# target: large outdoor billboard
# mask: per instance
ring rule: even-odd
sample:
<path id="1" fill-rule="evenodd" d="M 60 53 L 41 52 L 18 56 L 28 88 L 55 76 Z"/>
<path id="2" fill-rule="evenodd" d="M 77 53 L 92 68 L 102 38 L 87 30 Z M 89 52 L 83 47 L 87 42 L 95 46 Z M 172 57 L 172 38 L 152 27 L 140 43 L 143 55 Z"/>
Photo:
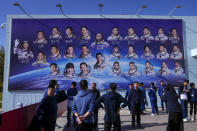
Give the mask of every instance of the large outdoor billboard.
<path id="1" fill-rule="evenodd" d="M 185 70 L 185 65 L 183 44 L 182 24 L 182 20 L 154 19 L 114 19 L 92 18 L 84 18 L 62 19 L 64 18 L 48 19 L 12 19 L 10 63 L 9 78 L 9 90 L 33 90 L 44 89 L 47 87 L 49 80 L 54 79 L 58 80 L 60 88 L 65 88 L 69 86 L 73 80 L 78 82 L 82 79 L 87 79 L 89 83 L 96 82 L 99 89 L 108 89 L 109 83 L 116 82 L 119 89 L 127 88 L 129 83 L 136 81 L 143 82 L 147 88 L 150 82 L 159 83 L 160 80 L 164 80 L 167 83 L 175 85 L 179 85 L 182 81 L 186 79 Z"/>

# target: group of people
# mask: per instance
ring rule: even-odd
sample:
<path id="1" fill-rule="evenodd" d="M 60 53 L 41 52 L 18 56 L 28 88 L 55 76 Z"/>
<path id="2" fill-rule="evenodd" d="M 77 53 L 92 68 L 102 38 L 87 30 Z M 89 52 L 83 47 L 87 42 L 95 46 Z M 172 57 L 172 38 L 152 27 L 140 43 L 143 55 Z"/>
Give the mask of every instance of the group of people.
<path id="1" fill-rule="evenodd" d="M 132 121 L 131 126 L 133 129 L 137 127 L 141 128 L 141 114 L 145 114 L 144 112 L 147 101 L 146 92 L 143 83 L 139 83 L 136 81 L 130 84 L 129 83 L 129 88 L 126 93 L 125 98 L 116 91 L 117 87 L 116 83 L 110 83 L 109 86 L 109 92 L 108 92 L 101 96 L 99 90 L 97 90 L 96 83 L 91 83 L 91 90 L 88 89 L 88 82 L 85 80 L 80 80 L 79 85 L 80 91 L 76 87 L 77 83 L 73 81 L 70 87 L 67 91 L 63 93 L 65 95 L 65 99 L 68 99 L 67 108 L 67 122 L 66 127 L 70 127 L 72 123 L 76 130 L 77 131 L 92 131 L 98 129 L 98 112 L 101 107 L 105 111 L 104 122 L 104 131 L 110 131 L 113 125 L 114 131 L 120 131 L 121 127 L 120 112 L 121 108 L 125 108 L 127 105 L 131 115 Z M 153 82 L 150 85 L 148 92 L 152 109 L 152 115 L 158 114 L 157 97 L 157 93 L 160 97 L 161 101 L 161 107 L 164 111 L 164 104 L 166 107 L 166 111 L 169 115 L 168 120 L 167 131 L 183 131 L 183 121 L 185 122 L 189 120 L 187 116 L 187 108 L 188 101 L 190 104 L 190 120 L 192 121 L 196 120 L 197 96 L 197 90 L 194 83 L 190 83 L 190 89 L 188 86 L 190 81 L 186 80 L 182 86 L 178 88 L 179 92 L 177 94 L 174 88 L 170 85 L 165 85 L 163 80 L 160 82 L 160 86 L 156 87 Z M 30 131 L 34 130 L 39 131 L 43 126 L 46 131 L 54 131 L 55 129 L 57 114 L 57 109 L 58 97 L 62 96 L 62 92 L 59 90 L 57 80 L 51 80 L 48 87 L 45 92 L 44 97 L 36 109 L 35 115 L 29 128 Z M 71 123 L 71 115 L 73 119 Z M 181 103 L 179 103 L 179 98 Z"/>

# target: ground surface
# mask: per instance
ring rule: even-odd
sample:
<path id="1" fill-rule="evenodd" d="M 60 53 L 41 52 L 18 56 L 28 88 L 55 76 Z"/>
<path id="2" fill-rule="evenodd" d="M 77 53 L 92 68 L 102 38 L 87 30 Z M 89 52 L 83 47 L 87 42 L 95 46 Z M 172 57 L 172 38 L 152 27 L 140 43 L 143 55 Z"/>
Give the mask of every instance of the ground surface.
<path id="1" fill-rule="evenodd" d="M 165 131 L 166 129 L 167 122 L 168 118 L 168 115 L 162 111 L 160 111 L 160 114 L 156 116 L 151 116 L 150 114 L 150 110 L 148 110 L 147 112 L 146 110 L 146 115 L 142 115 L 141 118 L 142 128 L 136 128 L 134 131 L 136 130 L 137 131 Z M 122 123 L 121 127 L 122 131 L 128 131 L 132 130 L 133 131 L 131 128 L 131 117 L 129 111 L 125 109 L 126 110 L 121 110 L 121 119 Z M 66 112 L 64 115 L 57 120 L 57 125 L 61 127 L 56 127 L 56 131 L 74 131 L 74 128 L 66 128 L 66 126 L 65 126 L 67 122 L 66 117 Z M 184 127 L 185 131 L 197 131 L 197 122 L 186 122 L 188 123 L 184 123 Z M 104 123 L 103 119 L 104 115 L 104 111 L 102 110 L 100 110 L 99 115 L 99 131 L 103 131 L 104 129 Z"/>

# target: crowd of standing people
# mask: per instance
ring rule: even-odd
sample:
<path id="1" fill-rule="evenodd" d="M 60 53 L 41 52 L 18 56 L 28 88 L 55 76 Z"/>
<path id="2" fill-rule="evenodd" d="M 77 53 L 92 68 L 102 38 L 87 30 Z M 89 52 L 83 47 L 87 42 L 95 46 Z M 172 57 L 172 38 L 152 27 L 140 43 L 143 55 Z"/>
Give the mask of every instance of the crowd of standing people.
<path id="1" fill-rule="evenodd" d="M 61 98 L 67 99 L 67 122 L 66 127 L 74 126 L 76 131 L 93 131 L 98 129 L 98 115 L 99 109 L 103 109 L 105 113 L 104 120 L 104 131 L 110 131 L 113 125 L 114 131 L 121 131 L 121 127 L 120 110 L 127 106 L 131 114 L 131 129 L 141 128 L 141 115 L 145 115 L 145 106 L 148 105 L 148 101 L 146 93 L 149 97 L 152 109 L 151 115 L 155 116 L 159 114 L 157 102 L 159 97 L 161 104 L 161 109 L 168 113 L 168 124 L 166 130 L 169 131 L 184 131 L 184 126 L 183 122 L 192 121 L 196 121 L 197 95 L 197 90 L 194 83 L 189 83 L 188 79 L 184 81 L 183 86 L 178 87 L 178 94 L 173 86 L 165 84 L 163 80 L 160 81 L 160 85 L 156 87 L 153 82 L 151 83 L 147 93 L 144 84 L 136 81 L 130 84 L 125 96 L 124 97 L 118 93 L 116 83 L 110 83 L 108 92 L 101 96 L 96 83 L 91 83 L 91 89 L 88 88 L 88 82 L 85 80 L 81 80 L 79 83 L 79 91 L 77 88 L 77 83 L 73 81 L 69 88 L 66 92 L 61 90 L 59 90 L 57 80 L 51 80 L 42 100 L 38 106 L 37 106 L 35 115 L 29 128 L 29 131 L 33 131 L 34 130 L 39 131 L 43 128 L 47 131 L 53 131 L 55 130 L 57 115 L 57 103 L 61 101 Z M 188 117 L 188 103 L 190 103 L 190 117 Z"/>

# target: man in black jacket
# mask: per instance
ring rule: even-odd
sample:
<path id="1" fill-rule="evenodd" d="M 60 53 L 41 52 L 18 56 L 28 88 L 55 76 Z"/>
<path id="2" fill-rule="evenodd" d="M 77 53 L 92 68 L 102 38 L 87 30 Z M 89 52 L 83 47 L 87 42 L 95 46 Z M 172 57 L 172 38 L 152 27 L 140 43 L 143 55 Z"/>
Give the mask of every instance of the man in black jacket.
<path id="1" fill-rule="evenodd" d="M 96 83 L 92 83 L 91 85 L 91 89 L 93 94 L 95 98 L 95 102 L 100 96 L 100 92 L 101 91 L 97 90 L 96 85 Z M 95 106 L 94 115 L 94 127 L 96 130 L 98 123 L 98 111 L 99 107 L 97 106 Z"/>
<path id="2" fill-rule="evenodd" d="M 104 120 L 105 124 L 104 125 L 104 131 L 110 131 L 111 129 L 112 123 L 114 126 L 114 131 L 121 131 L 120 113 L 120 104 L 125 102 L 125 104 L 121 106 L 123 107 L 127 106 L 126 105 L 125 99 L 118 93 L 116 91 L 117 85 L 114 83 L 112 83 L 108 86 L 110 87 L 110 91 L 98 99 L 97 99 L 96 103 L 99 107 L 103 107 L 101 105 L 102 102 L 104 105 L 105 113 Z"/>
<path id="3" fill-rule="evenodd" d="M 139 88 L 138 90 L 138 82 L 134 82 L 134 89 L 129 93 L 128 98 L 128 104 L 130 111 L 131 109 L 132 117 L 132 126 L 134 129 L 135 125 L 135 116 L 137 116 L 137 126 L 140 127 L 141 127 L 141 122 L 140 124 L 141 118 L 140 120 L 141 106 L 142 92 Z"/>

